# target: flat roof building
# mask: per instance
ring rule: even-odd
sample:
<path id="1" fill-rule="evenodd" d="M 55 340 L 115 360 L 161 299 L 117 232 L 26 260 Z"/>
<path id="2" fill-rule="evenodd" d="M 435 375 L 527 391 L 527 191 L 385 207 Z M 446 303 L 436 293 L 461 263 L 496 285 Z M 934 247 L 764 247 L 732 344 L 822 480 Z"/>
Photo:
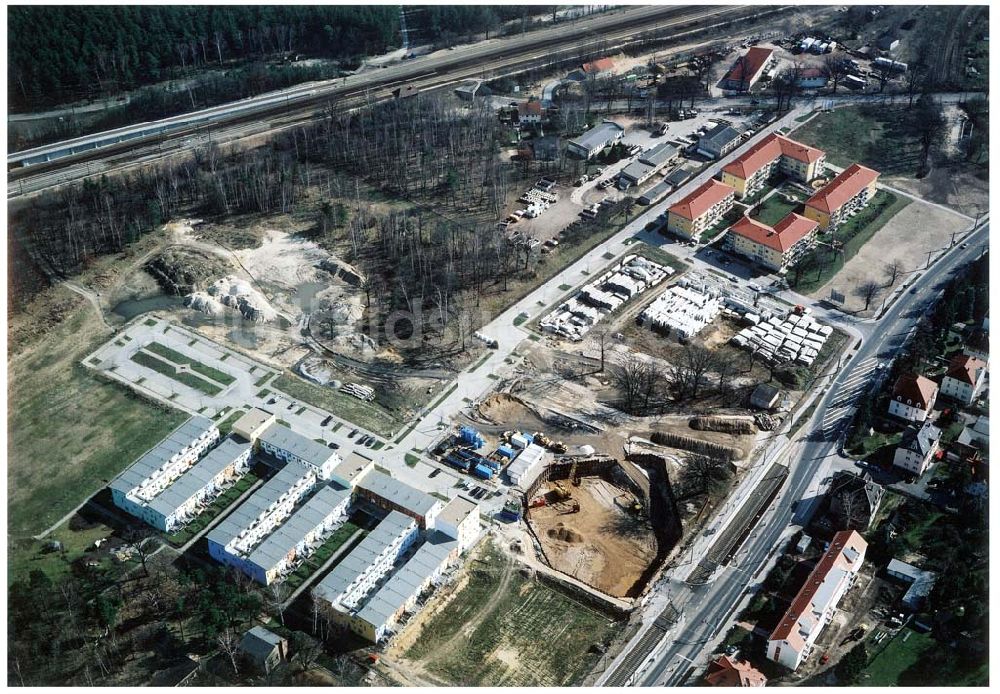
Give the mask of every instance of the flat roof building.
<path id="1" fill-rule="evenodd" d="M 331 480 L 345 487 L 353 489 L 358 480 L 373 470 L 375 464 L 373 459 L 363 455 L 357 451 L 352 451 L 334 469 L 331 476 Z"/>
<path id="2" fill-rule="evenodd" d="M 275 422 L 275 415 L 269 412 L 259 408 L 252 408 L 239 418 L 233 425 L 232 432 L 253 443 L 263 432 Z"/>
<path id="3" fill-rule="evenodd" d="M 480 529 L 479 506 L 473 501 L 461 496 L 456 496 L 447 503 L 435 519 L 434 528 L 445 535 L 458 541 L 459 551 L 463 552 L 474 544 L 479 535 Z"/>
<path id="4" fill-rule="evenodd" d="M 260 448 L 280 460 L 313 468 L 320 479 L 329 480 L 334 470 L 341 462 L 340 455 L 326 446 L 299 434 L 280 424 L 274 423 L 262 431 L 258 437 Z"/>
<path id="5" fill-rule="evenodd" d="M 401 512 L 415 519 L 421 528 L 433 527 L 434 519 L 442 507 L 441 501 L 430 495 L 374 469 L 358 481 L 355 486 L 356 494 L 382 508 Z"/>
<path id="6" fill-rule="evenodd" d="M 651 177 L 672 162 L 676 160 L 679 155 L 679 149 L 669 143 L 665 142 L 659 144 L 648 151 L 640 155 L 637 160 L 631 163 L 622 170 L 619 176 L 619 186 L 625 185 L 625 187 L 641 185 Z"/>
<path id="7" fill-rule="evenodd" d="M 267 579 L 258 568 L 245 561 L 254 548 L 290 516 L 300 501 L 304 498 L 317 482 L 316 471 L 312 468 L 290 464 L 280 470 L 259 488 L 208 534 L 207 539 L 210 556 L 221 563 L 236 567 L 264 583 Z"/>
<path id="8" fill-rule="evenodd" d="M 140 457 L 114 479 L 109 485 L 115 505 L 158 529 L 165 530 L 172 524 L 149 504 L 188 471 L 195 463 L 219 438 L 219 431 L 213 422 L 205 417 L 193 416 Z"/>

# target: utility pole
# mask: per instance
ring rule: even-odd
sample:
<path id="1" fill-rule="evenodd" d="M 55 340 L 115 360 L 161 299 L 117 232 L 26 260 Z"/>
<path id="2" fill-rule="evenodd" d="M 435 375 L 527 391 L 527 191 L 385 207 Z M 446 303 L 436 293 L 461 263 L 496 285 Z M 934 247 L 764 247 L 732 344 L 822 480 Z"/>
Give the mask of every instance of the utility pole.
<path id="1" fill-rule="evenodd" d="M 931 260 L 931 256 L 933 252 L 933 250 L 929 250 L 928 253 L 927 261 L 925 267 L 925 269 L 929 268 Z"/>

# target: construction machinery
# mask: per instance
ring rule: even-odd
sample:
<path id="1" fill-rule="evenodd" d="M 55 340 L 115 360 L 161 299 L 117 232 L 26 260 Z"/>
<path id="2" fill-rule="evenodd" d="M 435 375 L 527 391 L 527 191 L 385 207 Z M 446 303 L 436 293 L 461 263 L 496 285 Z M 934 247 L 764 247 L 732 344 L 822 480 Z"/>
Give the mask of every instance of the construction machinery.
<path id="1" fill-rule="evenodd" d="M 572 493 L 564 486 L 560 482 L 556 482 L 550 493 L 556 501 L 564 501 L 572 498 Z"/>
<path id="2" fill-rule="evenodd" d="M 572 514 L 580 512 L 581 508 L 579 501 L 573 500 L 568 510 L 563 511 L 561 515 Z"/>

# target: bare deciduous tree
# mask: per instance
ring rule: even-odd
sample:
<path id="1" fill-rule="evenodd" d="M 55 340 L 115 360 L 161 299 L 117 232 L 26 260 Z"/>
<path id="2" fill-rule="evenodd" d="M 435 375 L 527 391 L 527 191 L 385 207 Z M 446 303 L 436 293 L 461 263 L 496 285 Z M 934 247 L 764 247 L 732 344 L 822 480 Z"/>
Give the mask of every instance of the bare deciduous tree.
<path id="1" fill-rule="evenodd" d="M 875 280 L 867 280 L 858 285 L 854 290 L 854 294 L 865 301 L 865 305 L 863 310 L 867 311 L 872 301 L 882 290 L 882 286 Z"/>
<path id="2" fill-rule="evenodd" d="M 225 628 L 217 637 L 217 643 L 220 649 L 230 660 L 234 674 L 239 675 L 237 656 L 239 652 L 239 639 L 235 631 L 229 628 Z"/>
<path id="3" fill-rule="evenodd" d="M 892 287 L 903 273 L 904 271 L 904 267 L 901 261 L 897 258 L 886 264 L 885 271 L 887 282 L 886 287 Z"/>

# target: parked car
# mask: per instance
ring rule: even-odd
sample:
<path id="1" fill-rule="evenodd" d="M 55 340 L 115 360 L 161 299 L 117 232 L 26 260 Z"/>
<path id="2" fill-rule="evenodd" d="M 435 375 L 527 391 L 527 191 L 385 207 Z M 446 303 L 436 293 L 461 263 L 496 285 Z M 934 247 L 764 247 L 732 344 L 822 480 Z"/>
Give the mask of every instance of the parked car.
<path id="1" fill-rule="evenodd" d="M 334 449 L 334 450 L 339 449 L 340 445 L 334 442 L 330 442 L 326 444 L 329 448 Z"/>
<path id="2" fill-rule="evenodd" d="M 429 473 L 429 478 L 433 478 L 440 474 L 441 470 L 440 468 L 434 468 L 430 474 Z"/>
<path id="3" fill-rule="evenodd" d="M 358 429 L 354 429 L 348 434 L 348 438 L 352 438 L 356 435 L 358 434 Z"/>
<path id="4" fill-rule="evenodd" d="M 324 419 L 321 423 L 321 426 L 325 427 L 329 424 L 332 419 L 332 415 L 325 417 Z"/>

